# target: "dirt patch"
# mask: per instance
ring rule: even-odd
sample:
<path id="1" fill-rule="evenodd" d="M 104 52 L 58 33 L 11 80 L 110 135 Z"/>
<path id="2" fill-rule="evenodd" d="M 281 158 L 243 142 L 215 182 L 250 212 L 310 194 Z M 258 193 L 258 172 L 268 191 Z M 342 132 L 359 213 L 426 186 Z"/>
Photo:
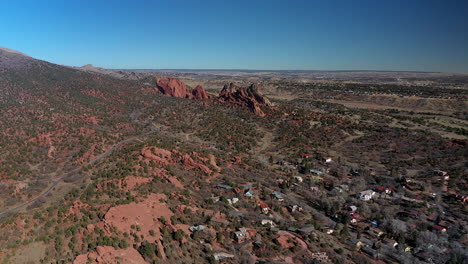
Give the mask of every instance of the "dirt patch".
<path id="1" fill-rule="evenodd" d="M 163 194 L 151 194 L 144 200 L 138 203 L 134 202 L 126 205 L 120 205 L 109 209 L 104 218 L 104 228 L 109 232 L 112 225 L 114 227 L 119 231 L 123 233 L 135 233 L 149 242 L 157 244 L 163 259 L 165 259 L 164 249 L 161 242 L 162 240 L 160 229 L 163 225 L 160 221 L 161 217 L 166 218 L 166 224 L 170 224 L 170 220 L 173 213 L 167 206 L 166 203 L 160 201 L 168 198 Z M 154 235 L 150 235 L 150 230 L 154 231 Z"/>
<path id="2" fill-rule="evenodd" d="M 43 242 L 35 242 L 23 247 L 19 248 L 16 252 L 16 253 L 11 259 L 11 263 L 24 264 L 29 264 L 38 263 L 41 258 L 42 260 L 45 256 L 46 250 L 46 244 L 45 246 Z"/>

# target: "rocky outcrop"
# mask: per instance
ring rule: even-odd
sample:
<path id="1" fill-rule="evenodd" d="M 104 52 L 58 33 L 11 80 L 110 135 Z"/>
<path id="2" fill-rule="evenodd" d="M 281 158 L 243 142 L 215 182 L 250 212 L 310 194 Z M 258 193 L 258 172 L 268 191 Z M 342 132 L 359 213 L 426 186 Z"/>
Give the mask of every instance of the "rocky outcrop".
<path id="1" fill-rule="evenodd" d="M 197 85 L 191 92 L 193 97 L 193 99 L 206 99 L 211 98 L 211 94 L 210 96 L 201 85 Z"/>
<path id="2" fill-rule="evenodd" d="M 202 86 L 198 85 L 195 89 L 189 90 L 184 83 L 180 80 L 176 78 L 166 77 L 156 78 L 156 85 L 160 92 L 167 96 L 174 97 L 193 99 L 206 99 L 211 97 L 205 90 Z"/>
<path id="3" fill-rule="evenodd" d="M 98 246 L 95 251 L 94 251 L 77 256 L 73 263 L 74 264 L 85 264 L 90 263 L 94 264 L 103 263 L 117 263 L 140 264 L 145 264 L 146 262 L 143 258 L 138 251 L 131 247 L 124 249 L 116 249 L 110 246 Z"/>
<path id="4" fill-rule="evenodd" d="M 257 88 L 256 84 L 252 84 L 248 87 L 239 87 L 232 83 L 228 84 L 225 84 L 219 95 L 218 99 L 223 102 L 235 104 L 247 107 L 255 114 L 259 116 L 266 116 L 260 106 L 272 106 L 273 104 L 265 97 L 261 93 Z"/>

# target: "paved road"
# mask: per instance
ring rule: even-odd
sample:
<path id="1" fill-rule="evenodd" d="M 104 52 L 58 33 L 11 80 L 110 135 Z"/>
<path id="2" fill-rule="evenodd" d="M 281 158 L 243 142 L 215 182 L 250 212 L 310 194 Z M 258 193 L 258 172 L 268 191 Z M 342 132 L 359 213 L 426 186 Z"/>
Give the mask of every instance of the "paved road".
<path id="1" fill-rule="evenodd" d="M 66 178 L 80 171 L 85 166 L 94 164 L 102 160 L 110 155 L 118 148 L 124 145 L 137 140 L 142 137 L 152 134 L 158 131 L 152 130 L 152 131 L 142 134 L 138 136 L 131 137 L 125 140 L 121 141 L 114 145 L 108 150 L 104 153 L 100 155 L 95 159 L 84 165 L 78 167 L 62 175 L 55 179 L 50 187 L 46 191 L 42 193 L 38 196 L 22 204 L 12 208 L 6 210 L 0 213 L 0 220 L 5 217 L 9 216 L 10 214 L 20 210 L 30 205 L 49 194 L 58 184 Z"/>

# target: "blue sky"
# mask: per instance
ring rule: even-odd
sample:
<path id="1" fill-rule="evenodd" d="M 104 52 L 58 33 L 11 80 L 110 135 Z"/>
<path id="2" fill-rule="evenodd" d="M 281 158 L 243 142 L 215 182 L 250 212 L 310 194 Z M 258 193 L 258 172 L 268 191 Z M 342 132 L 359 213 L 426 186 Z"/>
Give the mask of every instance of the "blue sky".
<path id="1" fill-rule="evenodd" d="M 132 0 L 124 1 L 82 0 L 12 1 L 0 0 L 0 46 L 15 49 L 37 58 L 60 64 L 79 66 L 90 63 L 99 67 L 137 69 L 229 69 L 382 70 L 408 70 L 425 71 L 468 72 L 468 1 L 370 0 L 315 1 L 311 0 L 205 0 L 164 0 L 158 1 Z"/>

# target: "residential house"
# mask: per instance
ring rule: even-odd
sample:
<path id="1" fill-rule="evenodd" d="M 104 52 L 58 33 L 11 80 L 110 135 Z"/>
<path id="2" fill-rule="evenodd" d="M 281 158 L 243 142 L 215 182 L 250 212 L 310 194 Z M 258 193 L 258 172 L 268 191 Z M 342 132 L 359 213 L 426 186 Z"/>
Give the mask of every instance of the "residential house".
<path id="1" fill-rule="evenodd" d="M 438 176 L 444 177 L 442 178 L 445 180 L 449 180 L 450 176 L 449 178 L 448 172 L 440 170 L 434 170 L 434 173 Z"/>
<path id="2" fill-rule="evenodd" d="M 234 258 L 235 256 L 235 255 L 224 252 L 217 252 L 219 253 L 214 253 L 213 255 L 214 259 L 218 261 L 229 258 Z"/>
<path id="3" fill-rule="evenodd" d="M 376 191 L 380 193 L 391 194 L 394 190 L 395 189 L 388 187 L 380 186 L 376 188 Z"/>
<path id="4" fill-rule="evenodd" d="M 235 242 L 238 243 L 242 243 L 246 241 L 246 240 L 250 238 L 250 235 L 246 228 L 240 228 L 239 231 L 234 232 L 235 238 Z"/>
<path id="5" fill-rule="evenodd" d="M 350 215 L 350 221 L 352 224 L 356 224 L 359 220 L 359 215 L 358 213 L 354 213 Z"/>
<path id="6" fill-rule="evenodd" d="M 259 205 L 262 211 L 262 213 L 267 214 L 269 213 L 270 209 L 266 204 L 262 203 L 259 204 Z"/>
<path id="7" fill-rule="evenodd" d="M 297 212 L 295 211 L 299 212 L 302 211 L 303 208 L 301 206 L 297 205 L 290 205 L 289 204 L 288 209 L 291 213 Z"/>
<path id="8" fill-rule="evenodd" d="M 326 226 L 322 227 L 323 232 L 325 232 L 327 234 L 333 234 L 335 230 L 334 229 L 334 228 L 329 226 Z"/>
<path id="9" fill-rule="evenodd" d="M 237 203 L 239 200 L 240 199 L 235 197 L 233 198 L 227 199 L 228 203 L 231 205 Z"/>
<path id="10" fill-rule="evenodd" d="M 266 245 L 262 242 L 259 240 L 258 240 L 254 242 L 253 245 L 253 250 L 258 251 L 265 251 L 266 249 Z"/>
<path id="11" fill-rule="evenodd" d="M 281 202 L 284 201 L 284 195 L 282 193 L 278 192 L 277 193 L 276 191 L 272 193 L 272 195 L 276 200 Z"/>
<path id="12" fill-rule="evenodd" d="M 229 185 L 223 184 L 218 184 L 216 187 L 224 189 L 229 190 L 233 189 L 233 187 Z"/>
<path id="13" fill-rule="evenodd" d="M 201 231 L 207 228 L 206 227 L 205 225 L 197 225 L 195 226 L 196 225 L 189 227 L 189 231 L 193 232 L 197 231 Z"/>
<path id="14" fill-rule="evenodd" d="M 275 225 L 275 223 L 270 219 L 262 219 L 261 222 L 262 225 L 270 225 L 270 227 L 274 227 Z"/>
<path id="15" fill-rule="evenodd" d="M 309 171 L 311 174 L 318 175 L 319 176 L 323 174 L 323 172 L 319 170 L 314 169 L 310 169 Z"/>
<path id="16" fill-rule="evenodd" d="M 310 225 L 309 226 L 305 226 L 299 229 L 298 228 L 298 232 L 302 235 L 307 235 L 311 234 L 315 230 L 314 226 Z"/>
<path id="17" fill-rule="evenodd" d="M 367 190 L 363 191 L 359 193 L 359 197 L 361 200 L 365 200 L 366 201 L 371 200 L 376 193 L 372 190 Z"/>
<path id="18" fill-rule="evenodd" d="M 365 244 L 357 239 L 353 238 L 351 238 L 346 241 L 346 244 L 352 248 L 356 248 L 358 251 L 361 247 L 365 246 Z"/>
<path id="19" fill-rule="evenodd" d="M 252 190 L 250 189 L 248 190 L 244 193 L 244 197 L 245 196 L 249 198 L 253 198 L 254 196 L 254 194 Z"/>
<path id="20" fill-rule="evenodd" d="M 320 252 L 316 253 L 312 253 L 311 258 L 311 259 L 319 262 L 320 263 L 327 263 L 329 262 L 327 253 L 325 252 Z"/>
<path id="21" fill-rule="evenodd" d="M 433 227 L 432 225 L 433 229 L 441 232 L 446 232 L 447 230 L 446 228 L 439 225 L 433 225 Z"/>
<path id="22" fill-rule="evenodd" d="M 352 214 L 356 212 L 358 208 L 356 207 L 358 206 L 352 205 L 348 207 L 348 209 L 351 213 Z"/>
<path id="23" fill-rule="evenodd" d="M 215 203 L 220 201 L 220 196 L 215 196 L 212 194 L 210 198 L 214 203 L 215 201 Z"/>
<path id="24" fill-rule="evenodd" d="M 302 183 L 303 182 L 303 178 L 300 176 L 294 176 L 295 181 L 299 183 Z"/>
<path id="25" fill-rule="evenodd" d="M 366 246 L 361 248 L 362 252 L 363 252 L 371 257 L 375 259 L 378 259 L 379 258 L 379 254 L 377 250 L 371 248 L 371 247 Z"/>
<path id="26" fill-rule="evenodd" d="M 384 240 L 384 244 L 389 245 L 391 245 L 389 246 L 396 248 L 394 247 L 398 246 L 398 242 L 397 242 L 393 239 L 387 238 Z"/>

